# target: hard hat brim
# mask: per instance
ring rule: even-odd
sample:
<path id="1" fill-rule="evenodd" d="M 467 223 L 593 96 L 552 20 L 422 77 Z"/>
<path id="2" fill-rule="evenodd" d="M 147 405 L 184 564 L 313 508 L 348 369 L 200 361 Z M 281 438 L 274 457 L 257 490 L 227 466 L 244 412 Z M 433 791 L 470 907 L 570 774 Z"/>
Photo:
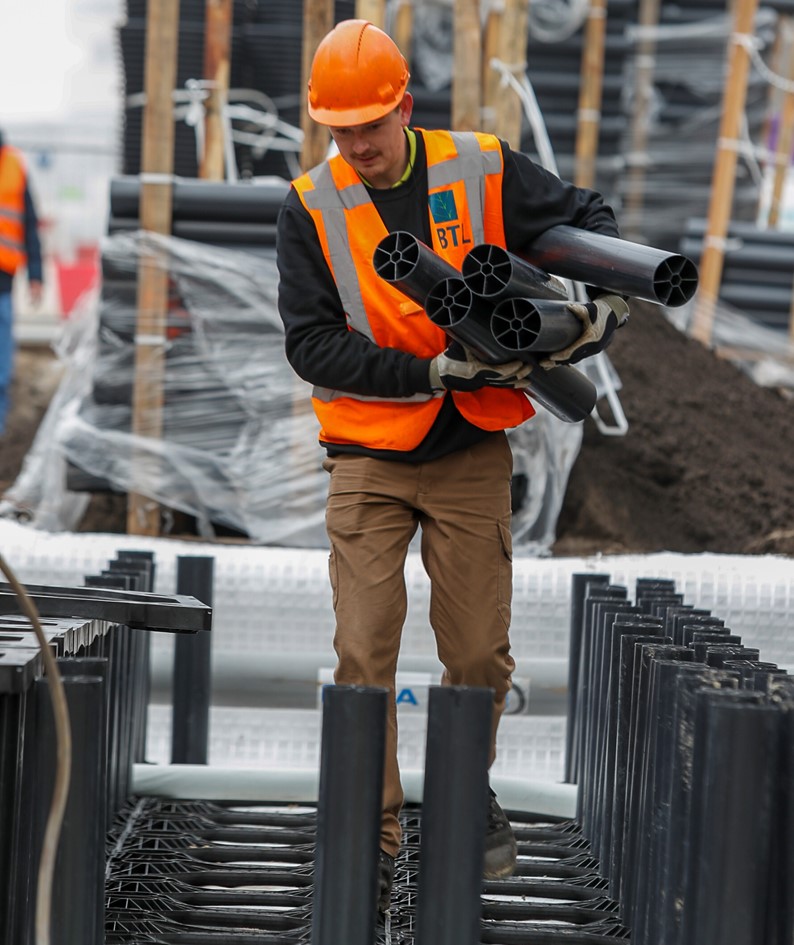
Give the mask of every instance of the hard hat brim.
<path id="1" fill-rule="evenodd" d="M 400 100 L 387 104 L 377 103 L 350 109 L 332 109 L 315 107 L 308 103 L 308 114 L 313 120 L 322 125 L 340 127 L 349 127 L 366 124 L 379 120 L 387 115 L 400 105 Z"/>

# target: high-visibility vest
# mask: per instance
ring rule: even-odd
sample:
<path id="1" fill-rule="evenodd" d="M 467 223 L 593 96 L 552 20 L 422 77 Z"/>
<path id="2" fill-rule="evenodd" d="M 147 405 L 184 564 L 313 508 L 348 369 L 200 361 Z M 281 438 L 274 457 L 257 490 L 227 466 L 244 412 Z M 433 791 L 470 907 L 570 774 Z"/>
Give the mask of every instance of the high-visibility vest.
<path id="1" fill-rule="evenodd" d="M 24 223 L 25 209 L 26 174 L 21 155 L 14 149 L 4 145 L 0 150 L 0 270 L 13 275 L 26 260 Z"/>
<path id="2" fill-rule="evenodd" d="M 314 222 L 326 260 L 336 283 L 349 327 L 381 347 L 397 348 L 425 359 L 444 351 L 448 341 L 442 329 L 434 325 L 420 306 L 377 275 L 372 264 L 374 250 L 388 232 L 363 182 L 341 156 L 335 156 L 292 182 Z M 459 270 L 465 254 L 482 241 L 505 246 L 501 199 L 503 163 L 499 140 L 490 134 L 422 131 L 427 155 L 429 207 L 434 251 Z M 399 398 L 374 397 L 315 387 L 311 401 L 321 425 L 320 440 L 329 443 L 355 443 L 372 449 L 413 450 L 426 436 L 439 412 L 445 391 Z M 486 387 L 473 393 L 453 392 L 458 411 L 473 424 L 485 430 L 500 430 L 519 425 L 535 413 L 524 391 Z"/>

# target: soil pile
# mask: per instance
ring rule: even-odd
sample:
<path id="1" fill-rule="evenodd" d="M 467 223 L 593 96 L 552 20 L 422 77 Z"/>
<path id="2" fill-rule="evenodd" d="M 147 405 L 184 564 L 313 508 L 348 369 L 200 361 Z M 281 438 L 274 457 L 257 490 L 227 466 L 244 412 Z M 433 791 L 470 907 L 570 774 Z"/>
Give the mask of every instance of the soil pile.
<path id="1" fill-rule="evenodd" d="M 629 323 L 617 334 L 608 354 L 622 381 L 620 399 L 630 427 L 625 437 L 605 437 L 587 420 L 583 443 L 570 477 L 553 550 L 554 555 L 661 551 L 794 554 L 794 402 L 782 392 L 757 386 L 747 375 L 674 327 L 657 307 L 634 301 Z"/>
<path id="2" fill-rule="evenodd" d="M 623 385 L 619 396 L 630 426 L 626 437 L 604 437 L 588 419 L 581 449 L 572 470 L 552 552 L 556 556 L 667 551 L 686 553 L 794 554 L 794 401 L 780 392 L 759 387 L 736 367 L 679 332 L 655 306 L 633 302 L 630 323 L 620 331 L 608 353 Z M 12 410 L 5 435 L 0 438 L 0 493 L 13 483 L 60 376 L 60 367 L 48 348 L 26 348 L 17 353 Z M 95 496 L 79 529 L 83 531 L 124 532 L 127 528 L 124 496 Z"/>

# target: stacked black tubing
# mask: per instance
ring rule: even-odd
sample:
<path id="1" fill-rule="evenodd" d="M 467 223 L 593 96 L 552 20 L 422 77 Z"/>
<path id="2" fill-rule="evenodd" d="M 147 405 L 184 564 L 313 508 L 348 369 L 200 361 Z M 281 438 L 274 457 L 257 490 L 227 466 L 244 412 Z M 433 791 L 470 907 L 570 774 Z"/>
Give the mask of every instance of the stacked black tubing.
<path id="1" fill-rule="evenodd" d="M 701 945 L 718 942 L 730 945 L 788 945 L 794 931 L 794 708 L 794 679 L 773 663 L 762 661 L 757 648 L 744 646 L 719 617 L 687 604 L 670 579 L 639 578 L 631 601 L 628 587 L 609 584 L 609 575 L 573 575 L 569 722 L 565 779 L 579 784 L 577 821 L 633 945 Z"/>
<path id="2" fill-rule="evenodd" d="M 794 233 L 789 230 L 762 229 L 754 224 L 732 221 L 728 228 L 719 293 L 719 298 L 725 303 L 733 306 L 761 326 L 787 334 L 791 316 L 792 290 L 794 283 Z M 701 258 L 706 230 L 706 221 L 702 218 L 688 220 L 679 248 L 696 259 Z"/>
<path id="3" fill-rule="evenodd" d="M 230 183 L 187 178 L 175 180 L 172 187 L 172 236 L 201 243 L 263 251 L 275 249 L 276 223 L 279 210 L 289 190 L 289 182 L 275 177 L 258 184 L 248 182 Z M 108 234 L 140 230 L 140 178 L 136 176 L 121 176 L 111 180 Z"/>

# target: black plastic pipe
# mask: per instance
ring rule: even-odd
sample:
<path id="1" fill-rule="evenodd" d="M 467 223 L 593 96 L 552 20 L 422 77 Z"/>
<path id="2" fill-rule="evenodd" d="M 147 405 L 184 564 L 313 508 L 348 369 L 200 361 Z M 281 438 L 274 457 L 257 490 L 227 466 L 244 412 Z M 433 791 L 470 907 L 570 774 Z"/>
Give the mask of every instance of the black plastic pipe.
<path id="1" fill-rule="evenodd" d="M 488 801 L 488 761 L 493 713 L 493 690 L 488 688 L 432 686 L 429 693 L 424 787 L 416 923 L 416 945 L 478 945 L 480 938 L 482 872 Z"/>
<path id="2" fill-rule="evenodd" d="M 174 180 L 172 190 L 172 214 L 175 221 L 188 220 L 206 222 L 217 221 L 221 222 L 261 224 L 265 222 L 275 224 L 279 210 L 289 190 L 289 182 L 274 177 L 261 184 L 216 182 L 183 178 Z M 114 217 L 139 220 L 141 182 L 139 176 L 122 176 L 113 178 L 110 183 L 110 214 Z"/>
<path id="3" fill-rule="evenodd" d="M 407 231 L 396 231 L 387 235 L 376 247 L 373 257 L 373 264 L 377 275 L 394 286 L 425 309 L 427 296 L 436 284 L 445 279 L 461 276 L 458 270 L 441 257 L 431 248 Z"/>
<path id="4" fill-rule="evenodd" d="M 648 301 L 672 307 L 682 306 L 693 297 L 698 287 L 698 271 L 694 263 L 687 257 L 629 241 L 565 225 L 559 225 L 550 228 L 534 240 L 522 255 L 531 263 L 555 275 Z"/>
<path id="5" fill-rule="evenodd" d="M 381 817 L 388 690 L 376 687 L 328 686 L 323 691 L 322 738 L 312 916 L 311 945 L 372 945 L 376 920 L 377 872 Z"/>
<path id="6" fill-rule="evenodd" d="M 527 379 L 529 383 L 527 393 L 560 420 L 567 422 L 580 422 L 590 415 L 597 399 L 597 392 L 594 384 L 584 375 L 568 365 L 548 369 L 541 368 L 534 354 L 505 350 L 494 337 L 487 320 L 484 302 L 478 304 L 460 277 L 456 275 L 439 281 L 426 296 L 425 306 L 428 317 L 452 339 L 468 348 L 483 361 L 490 363 L 503 363 L 517 359 L 534 366 Z"/>
<path id="7" fill-rule="evenodd" d="M 512 297 L 525 296 L 534 299 L 568 301 L 568 293 L 563 283 L 543 270 L 499 246 L 485 243 L 475 246 L 464 258 L 461 268 L 461 274 L 468 288 L 477 296 L 493 303 Z"/>
<path id="8" fill-rule="evenodd" d="M 211 632 L 180 636 L 175 643 L 173 683 L 173 704 L 171 761 L 175 764 L 206 764 L 208 759 L 208 743 L 211 694 Z M 214 558 L 210 557 L 177 556 L 177 593 L 194 597 L 211 608 L 213 603 Z"/>
<path id="9" fill-rule="evenodd" d="M 581 336 L 583 329 L 582 323 L 569 309 L 570 302 L 522 297 L 503 299 L 494 308 L 490 322 L 491 333 L 503 349 L 519 357 L 521 352 L 556 352 L 565 348 Z"/>

